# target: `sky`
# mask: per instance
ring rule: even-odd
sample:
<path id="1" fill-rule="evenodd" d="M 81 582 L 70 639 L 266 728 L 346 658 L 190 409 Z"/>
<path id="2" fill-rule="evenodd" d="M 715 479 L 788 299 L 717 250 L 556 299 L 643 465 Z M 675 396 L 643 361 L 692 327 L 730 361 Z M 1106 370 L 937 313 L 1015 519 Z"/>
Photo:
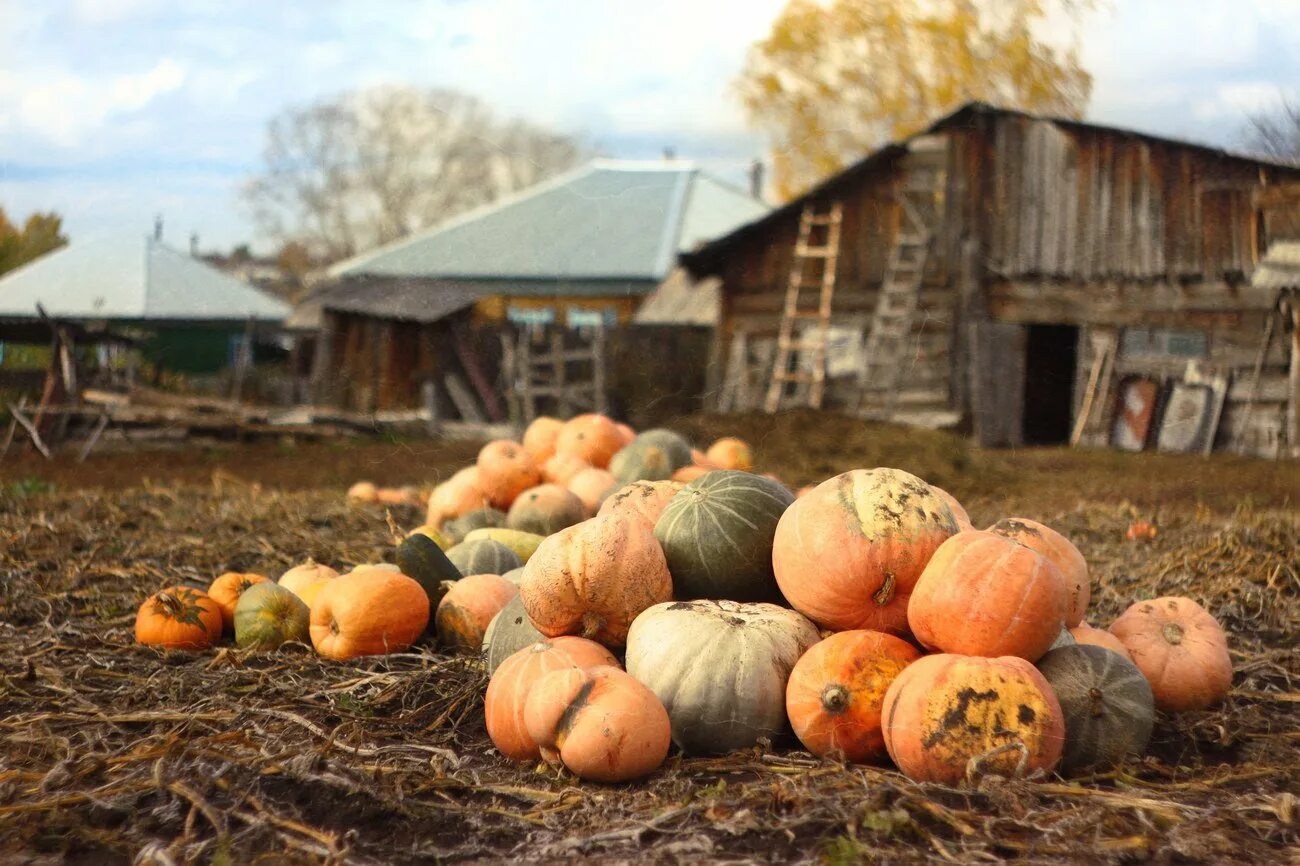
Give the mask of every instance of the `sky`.
<path id="1" fill-rule="evenodd" d="M 481 97 L 502 115 L 517 115 L 578 137 L 592 150 L 618 158 L 656 159 L 665 147 L 737 182 L 752 159 L 764 155 L 763 137 L 747 128 L 732 86 L 750 44 L 765 35 L 785 0 L 659 0 L 652 4 L 612 0 L 317 0 L 311 3 L 226 0 L 0 0 L 0 204 L 12 218 L 51 208 L 63 215 L 69 235 L 134 226 L 149 232 L 155 214 L 163 214 L 167 239 L 182 248 L 195 231 L 205 251 L 247 242 L 266 250 L 238 194 L 242 182 L 259 169 L 266 122 L 277 113 L 345 90 L 390 83 L 453 87 Z M 1225 146 L 1237 145 L 1246 115 L 1300 84 L 1300 0 L 1110 0 L 1084 22 L 1083 59 L 1095 82 L 1087 116 L 1092 120 Z"/>

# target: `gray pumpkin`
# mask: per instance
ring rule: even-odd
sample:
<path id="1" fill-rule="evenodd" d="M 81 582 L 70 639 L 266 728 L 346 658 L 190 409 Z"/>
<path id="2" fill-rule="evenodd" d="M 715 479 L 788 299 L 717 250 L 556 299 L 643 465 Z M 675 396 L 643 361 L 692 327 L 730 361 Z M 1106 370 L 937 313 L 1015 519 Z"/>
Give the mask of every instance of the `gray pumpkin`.
<path id="1" fill-rule="evenodd" d="M 639 443 L 656 447 L 662 450 L 667 456 L 673 467 L 673 471 L 692 464 L 693 460 L 692 448 L 689 442 L 682 436 L 670 430 L 663 428 L 657 428 L 641 433 L 633 439 L 633 444 Z"/>
<path id="2" fill-rule="evenodd" d="M 491 539 L 479 539 L 458 544 L 447 550 L 447 558 L 462 575 L 492 574 L 501 575 L 508 571 L 519 568 L 523 565 L 519 556 L 507 546 Z"/>
<path id="3" fill-rule="evenodd" d="M 486 507 L 469 512 L 462 516 L 445 522 L 441 528 L 450 543 L 454 545 L 460 544 L 468 533 L 478 528 L 498 528 L 506 525 L 506 513 L 494 508 Z"/>
<path id="4" fill-rule="evenodd" d="M 1063 629 L 1057 637 L 1048 648 L 1049 651 L 1063 647 L 1077 645 L 1077 641 L 1073 634 L 1067 629 Z"/>
<path id="5" fill-rule="evenodd" d="M 677 468 L 665 449 L 651 443 L 638 440 L 628 445 L 615 454 L 609 465 L 609 471 L 620 484 L 626 485 L 636 481 L 657 481 L 670 479 Z"/>
<path id="6" fill-rule="evenodd" d="M 533 626 L 523 605 L 522 596 L 516 595 L 491 621 L 484 635 L 483 648 L 489 673 L 494 673 L 504 661 L 516 652 L 537 642 L 548 639 Z"/>

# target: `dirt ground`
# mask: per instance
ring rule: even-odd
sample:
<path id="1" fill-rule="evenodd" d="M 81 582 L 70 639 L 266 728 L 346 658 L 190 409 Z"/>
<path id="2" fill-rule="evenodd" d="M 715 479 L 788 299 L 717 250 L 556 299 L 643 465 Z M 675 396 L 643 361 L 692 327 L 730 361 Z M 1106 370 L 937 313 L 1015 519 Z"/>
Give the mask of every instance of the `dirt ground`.
<path id="1" fill-rule="evenodd" d="M 482 664 L 427 648 L 351 664 L 326 663 L 299 645 L 270 654 L 160 652 L 133 644 L 134 609 L 150 591 L 172 583 L 203 585 L 224 570 L 277 574 L 307 556 L 339 566 L 385 558 L 391 553 L 390 515 L 343 502 L 343 487 L 360 478 L 387 484 L 430 484 L 471 459 L 473 443 L 405 442 L 228 446 L 92 456 L 85 464 L 11 455 L 0 467 L 0 863 L 421 863 L 437 861 L 759 862 L 1300 863 L 1300 518 L 1300 469 L 1292 462 L 1066 451 L 978 452 L 956 437 L 868 425 L 835 416 L 795 413 L 781 416 L 692 417 L 672 425 L 700 441 L 732 433 L 754 442 L 762 469 L 797 487 L 850 468 L 888 464 L 915 472 L 959 496 L 978 526 L 1007 515 L 1040 518 L 1075 539 L 1093 570 L 1092 623 L 1105 625 L 1135 599 L 1182 593 L 1201 601 L 1228 629 L 1237 673 L 1229 701 L 1215 710 L 1159 719 L 1148 757 L 1086 779 L 1017 781 L 986 778 L 961 788 L 914 784 L 888 768 L 843 766 L 810 758 L 792 738 L 721 758 L 671 758 L 659 773 L 638 785 L 599 786 L 504 762 L 493 752 L 482 725 Z M 1157 518 L 1160 534 L 1150 545 L 1124 542 L 1123 531 L 1134 517 Z M 412 509 L 391 514 L 400 529 L 420 520 Z"/>

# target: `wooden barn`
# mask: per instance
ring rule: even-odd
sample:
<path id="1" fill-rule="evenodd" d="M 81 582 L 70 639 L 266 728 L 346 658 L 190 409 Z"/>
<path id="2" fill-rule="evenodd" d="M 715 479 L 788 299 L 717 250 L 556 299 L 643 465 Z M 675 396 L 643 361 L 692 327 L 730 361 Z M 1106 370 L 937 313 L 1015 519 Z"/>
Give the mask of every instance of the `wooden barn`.
<path id="1" fill-rule="evenodd" d="M 1032 115 L 974 103 L 962 107 L 913 138 L 884 147 L 788 203 L 680 258 L 695 280 L 719 279 L 718 356 L 726 360 L 719 405 L 727 409 L 812 403 L 913 423 L 969 426 L 980 443 L 997 446 L 1075 441 L 1172 450 L 1206 450 L 1215 446 L 1273 455 L 1298 433 L 1287 428 L 1289 339 L 1262 341 L 1278 300 L 1278 288 L 1251 280 L 1270 242 L 1293 230 L 1295 222 L 1260 205 L 1262 191 L 1300 179 L 1300 170 L 1202 146 L 1099 125 Z"/>

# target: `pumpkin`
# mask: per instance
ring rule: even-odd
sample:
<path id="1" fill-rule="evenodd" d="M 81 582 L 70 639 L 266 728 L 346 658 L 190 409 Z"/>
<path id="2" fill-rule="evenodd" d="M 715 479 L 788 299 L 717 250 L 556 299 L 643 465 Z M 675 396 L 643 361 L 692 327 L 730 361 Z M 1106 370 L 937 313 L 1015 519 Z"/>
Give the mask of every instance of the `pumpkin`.
<path id="1" fill-rule="evenodd" d="M 432 537 L 416 531 L 408 536 L 397 546 L 395 557 L 400 572 L 416 581 L 427 595 L 430 616 L 425 630 L 432 633 L 434 626 L 434 615 L 449 583 L 460 580 L 463 574 L 451 561 L 443 550 Z"/>
<path id="2" fill-rule="evenodd" d="M 1069 630 L 1077 644 L 1098 646 L 1115 652 L 1127 659 L 1131 660 L 1127 649 L 1117 637 L 1106 630 L 1093 627 L 1085 622 Z"/>
<path id="3" fill-rule="evenodd" d="M 482 648 L 485 653 L 489 674 L 494 673 L 506 658 L 523 648 L 546 639 L 532 624 L 523 605 L 522 598 L 517 592 L 501 611 L 493 617 L 484 634 Z M 509 581 L 510 575 L 502 575 Z"/>
<path id="4" fill-rule="evenodd" d="M 259 574 L 227 572 L 214 579 L 207 591 L 207 595 L 217 606 L 221 612 L 224 632 L 230 634 L 234 631 L 234 614 L 235 608 L 242 593 L 255 584 L 269 582 L 268 578 Z"/>
<path id="5" fill-rule="evenodd" d="M 479 473 L 476 465 L 459 470 L 448 480 L 436 486 L 432 492 L 429 499 L 426 522 L 440 527 L 447 521 L 488 505 L 488 499 L 480 485 Z"/>
<path id="6" fill-rule="evenodd" d="M 720 468 L 709 461 L 705 453 L 697 449 L 692 449 L 692 465 L 698 467 L 710 469 Z"/>
<path id="7" fill-rule="evenodd" d="M 923 646 L 939 652 L 990 657 L 1017 656 L 1033 662 L 1043 655 L 1063 631 L 1072 593 L 1061 572 L 1050 560 L 1009 538 L 991 532 L 971 530 L 957 534 L 938 548 L 914 587 L 908 609 L 908 623 L 913 634 Z"/>
<path id="8" fill-rule="evenodd" d="M 505 572 L 502 576 L 517 586 L 520 584 L 524 571 L 524 566 L 519 567 Z"/>
<path id="9" fill-rule="evenodd" d="M 424 632 L 429 616 L 429 599 L 418 582 L 400 572 L 375 566 L 363 566 L 326 584 L 319 592 L 310 609 L 310 638 L 318 654 L 328 659 L 345 660 L 361 656 L 386 654 L 405 650 Z"/>
<path id="10" fill-rule="evenodd" d="M 639 434 L 632 444 L 640 444 L 644 447 L 656 447 L 665 453 L 674 471 L 679 468 L 693 464 L 693 448 L 685 438 L 669 429 L 657 428 Z"/>
<path id="11" fill-rule="evenodd" d="M 675 481 L 638 481 L 623 487 L 606 499 L 600 506 L 597 515 L 616 514 L 635 516 L 645 521 L 653 528 L 663 511 L 678 491 L 684 488 L 685 484 Z"/>
<path id="12" fill-rule="evenodd" d="M 1065 731 L 1061 708 L 1050 686 L 1032 664 L 1018 657 L 989 658 L 938 653 L 920 658 L 900 672 L 885 694 L 882 727 L 887 752 L 900 770 L 912 780 L 955 784 L 966 778 L 969 769 L 1006 775 L 1053 770 L 1062 755 Z"/>
<path id="13" fill-rule="evenodd" d="M 221 636 L 223 628 L 223 616 L 217 604 L 202 591 L 181 586 L 161 590 L 145 600 L 138 609 L 135 625 L 135 636 L 138 643 L 172 649 L 202 650 L 211 647 Z"/>
<path id="14" fill-rule="evenodd" d="M 336 578 L 340 575 L 336 570 L 328 566 L 320 564 L 309 558 L 304 562 L 285 571 L 278 580 L 278 584 L 301 597 L 304 590 L 323 581 Z"/>
<path id="15" fill-rule="evenodd" d="M 608 470 L 622 486 L 637 480 L 648 480 L 652 481 L 669 479 L 673 475 L 676 468 L 668 454 L 663 448 L 638 440 L 620 450 L 611 460 Z"/>
<path id="16" fill-rule="evenodd" d="M 582 502 L 588 513 L 594 515 L 606 498 L 620 486 L 612 474 L 602 469 L 588 468 L 579 472 L 570 479 L 567 486 Z"/>
<path id="17" fill-rule="evenodd" d="M 517 555 L 522 564 L 533 555 L 545 536 L 519 530 L 500 528 L 484 528 L 471 531 L 465 538 L 465 542 L 473 542 L 481 540 L 492 540 L 504 545 Z"/>
<path id="18" fill-rule="evenodd" d="M 1127 541 L 1134 541 L 1149 542 L 1154 540 L 1158 535 L 1158 527 L 1154 522 L 1146 520 L 1138 520 L 1131 522 L 1127 529 L 1124 536 Z"/>
<path id="19" fill-rule="evenodd" d="M 974 528 L 965 509 L 958 500 L 945 490 L 936 486 L 931 483 L 931 488 L 951 509 L 959 527 L 963 531 Z"/>
<path id="20" fill-rule="evenodd" d="M 672 598 L 673 585 L 664 554 L 650 527 L 640 520 L 615 514 L 590 519 L 547 538 L 525 567 L 520 589 L 528 615 L 540 632 L 552 637 L 576 633 L 610 647 L 623 647 L 631 621 L 646 608 Z"/>
<path id="21" fill-rule="evenodd" d="M 1132 661 L 1149 680 L 1157 708 L 1169 712 L 1205 709 L 1218 703 L 1227 695 L 1232 683 L 1232 664 L 1223 630 L 1215 618 L 1193 600 L 1180 597 L 1163 597 L 1133 604 L 1110 626 L 1110 632 L 1123 643 Z"/>
<path id="22" fill-rule="evenodd" d="M 912 645 L 895 636 L 868 630 L 855 630 L 836 633 L 816 644 L 802 656 L 792 669 L 786 690 L 786 711 L 796 736 L 811 753 L 820 756 L 838 756 L 850 762 L 873 761 L 886 755 L 880 720 L 885 693 L 899 673 L 921 655 Z"/>
<path id="23" fill-rule="evenodd" d="M 559 484 L 548 483 L 532 487 L 519 495 L 509 509 L 506 519 L 506 527 L 543 536 L 553 534 L 590 516 L 586 506 L 578 496 Z"/>
<path id="24" fill-rule="evenodd" d="M 753 470 L 753 462 L 752 449 L 744 440 L 734 437 L 725 437 L 715 441 L 708 449 L 705 455 L 706 462 L 718 468 L 743 471 L 747 472 Z"/>
<path id="25" fill-rule="evenodd" d="M 521 443 L 524 449 L 535 464 L 540 467 L 555 454 L 557 440 L 564 423 L 558 419 L 547 416 L 539 416 L 531 422 L 525 430 Z"/>
<path id="26" fill-rule="evenodd" d="M 506 513 L 491 507 L 485 507 L 471 511 L 457 518 L 445 522 L 441 527 L 444 537 L 450 546 L 442 549 L 447 550 L 451 547 L 463 542 L 469 533 L 479 528 L 499 528 L 505 525 Z"/>
<path id="27" fill-rule="evenodd" d="M 882 468 L 847 472 L 827 480 L 790 506 L 779 521 L 773 543 L 773 571 L 783 595 L 795 608 L 821 626 L 834 630 L 868 629 L 903 635 L 907 633 L 907 608 L 912 589 L 936 548 L 959 530 L 948 505 L 923 480 L 900 470 Z"/>
<path id="28" fill-rule="evenodd" d="M 800 499 L 814 491 L 817 485 L 807 485 L 802 487 L 797 490 L 795 495 L 796 499 Z"/>
<path id="29" fill-rule="evenodd" d="M 999 534 L 1025 545 L 1054 563 L 1064 576 L 1070 589 L 1070 607 L 1066 620 L 1066 626 L 1071 629 L 1081 623 L 1090 599 L 1090 581 L 1087 563 L 1082 554 L 1067 538 L 1044 524 L 1024 518 L 1006 518 L 990 526 L 988 531 Z"/>
<path id="30" fill-rule="evenodd" d="M 820 639 L 816 627 L 799 613 L 771 604 L 701 600 L 660 603 L 646 610 L 633 623 L 627 639 L 626 662 L 628 672 L 652 690 L 668 711 L 674 741 L 689 753 L 719 753 L 753 746 L 762 738 L 771 739 L 786 730 L 786 687 L 790 672 L 801 655 Z"/>
<path id="31" fill-rule="evenodd" d="M 478 470 L 479 485 L 489 501 L 493 506 L 504 509 L 509 507 L 516 497 L 525 490 L 542 482 L 541 471 L 521 445 L 510 440 L 495 440 L 482 447 L 475 462 Z"/>
<path id="32" fill-rule="evenodd" d="M 546 461 L 543 470 L 543 477 L 546 482 L 565 485 L 579 472 L 585 469 L 593 468 L 590 464 L 581 458 L 557 454 Z"/>
<path id="33" fill-rule="evenodd" d="M 418 505 L 418 494 L 414 488 L 380 488 L 376 491 L 375 502 L 387 506 Z"/>
<path id="34" fill-rule="evenodd" d="M 617 661 L 606 648 L 591 641 L 575 637 L 560 637 L 550 640 L 542 640 L 523 647 L 500 662 L 490 678 L 484 699 L 484 713 L 487 731 L 494 745 L 506 758 L 516 761 L 537 760 L 541 755 L 538 745 L 529 735 L 524 720 L 525 705 L 531 689 L 546 673 L 566 669 L 579 669 L 602 665 L 617 666 Z"/>
<path id="35" fill-rule="evenodd" d="M 308 606 L 297 595 L 280 585 L 269 581 L 251 586 L 240 596 L 233 615 L 233 626 L 236 645 L 242 649 L 273 650 L 290 640 L 306 644 L 310 642 L 309 626 L 310 614 Z"/>
<path id="36" fill-rule="evenodd" d="M 483 643 L 486 631 L 492 620 L 518 593 L 518 587 L 501 576 L 493 574 L 477 574 L 465 577 L 451 585 L 437 606 L 435 617 L 437 636 L 441 644 L 462 653 L 478 653 Z"/>
<path id="37" fill-rule="evenodd" d="M 646 776 L 659 767 L 666 758 L 671 741 L 669 718 L 663 706 L 649 689 L 617 667 L 605 665 L 583 669 L 571 668 L 553 671 L 540 677 L 531 689 L 525 705 L 525 723 L 529 736 L 537 743 L 546 762 L 564 767 L 583 780 L 601 782 L 622 782 Z"/>
<path id="38" fill-rule="evenodd" d="M 1048 647 L 1049 652 L 1058 648 L 1066 646 L 1075 646 L 1077 642 L 1070 630 L 1066 629 L 1062 630 Z"/>
<path id="39" fill-rule="evenodd" d="M 309 610 L 314 603 L 316 598 L 323 589 L 330 582 L 327 580 L 321 580 L 306 586 L 295 594 Z"/>
<path id="40" fill-rule="evenodd" d="M 655 527 L 655 535 L 663 549 L 673 581 L 676 599 L 706 598 L 739 601 L 783 601 L 772 570 L 772 547 L 777 525 L 787 507 L 794 501 L 791 493 L 781 484 L 743 471 L 716 470 L 686 485 L 667 505 Z"/>
<path id="41" fill-rule="evenodd" d="M 442 528 L 431 524 L 424 524 L 419 526 L 407 533 L 407 538 L 416 535 L 423 535 L 435 543 L 440 549 L 444 551 L 455 544 L 447 535 Z"/>
<path id="42" fill-rule="evenodd" d="M 683 483 L 688 483 L 697 479 L 715 470 L 709 467 L 705 467 L 696 465 L 691 465 L 682 468 L 673 473 L 671 480 Z"/>
<path id="43" fill-rule="evenodd" d="M 1128 755 L 1138 756 L 1145 752 L 1154 725 L 1154 701 L 1151 687 L 1142 672 L 1125 657 L 1099 646 L 1075 645 L 1052 650 L 1039 660 L 1037 667 L 1050 686 L 1060 705 L 1065 725 L 1065 740 L 1061 763 L 1061 771 L 1068 774 L 1088 769 L 1105 770 L 1118 764 Z"/>
<path id="44" fill-rule="evenodd" d="M 489 538 L 471 541 L 465 541 L 451 548 L 447 553 L 447 558 L 461 575 L 480 574 L 493 574 L 498 575 L 521 566 L 523 562 L 515 552 L 500 542 Z"/>
<path id="45" fill-rule="evenodd" d="M 346 498 L 351 501 L 366 503 L 373 503 L 377 501 L 378 493 L 378 489 L 374 483 L 362 481 L 354 483 L 347 491 Z"/>
<path id="46" fill-rule="evenodd" d="M 615 422 L 615 426 L 618 433 L 624 446 L 631 443 L 635 439 L 637 434 L 631 426 L 620 422 Z"/>
<path id="47" fill-rule="evenodd" d="M 558 435 L 556 443 L 556 456 L 574 458 L 594 467 L 603 468 L 607 467 L 611 458 L 623 447 L 624 443 L 617 427 L 611 419 L 599 414 L 583 414 L 575 417 L 566 422 Z"/>

